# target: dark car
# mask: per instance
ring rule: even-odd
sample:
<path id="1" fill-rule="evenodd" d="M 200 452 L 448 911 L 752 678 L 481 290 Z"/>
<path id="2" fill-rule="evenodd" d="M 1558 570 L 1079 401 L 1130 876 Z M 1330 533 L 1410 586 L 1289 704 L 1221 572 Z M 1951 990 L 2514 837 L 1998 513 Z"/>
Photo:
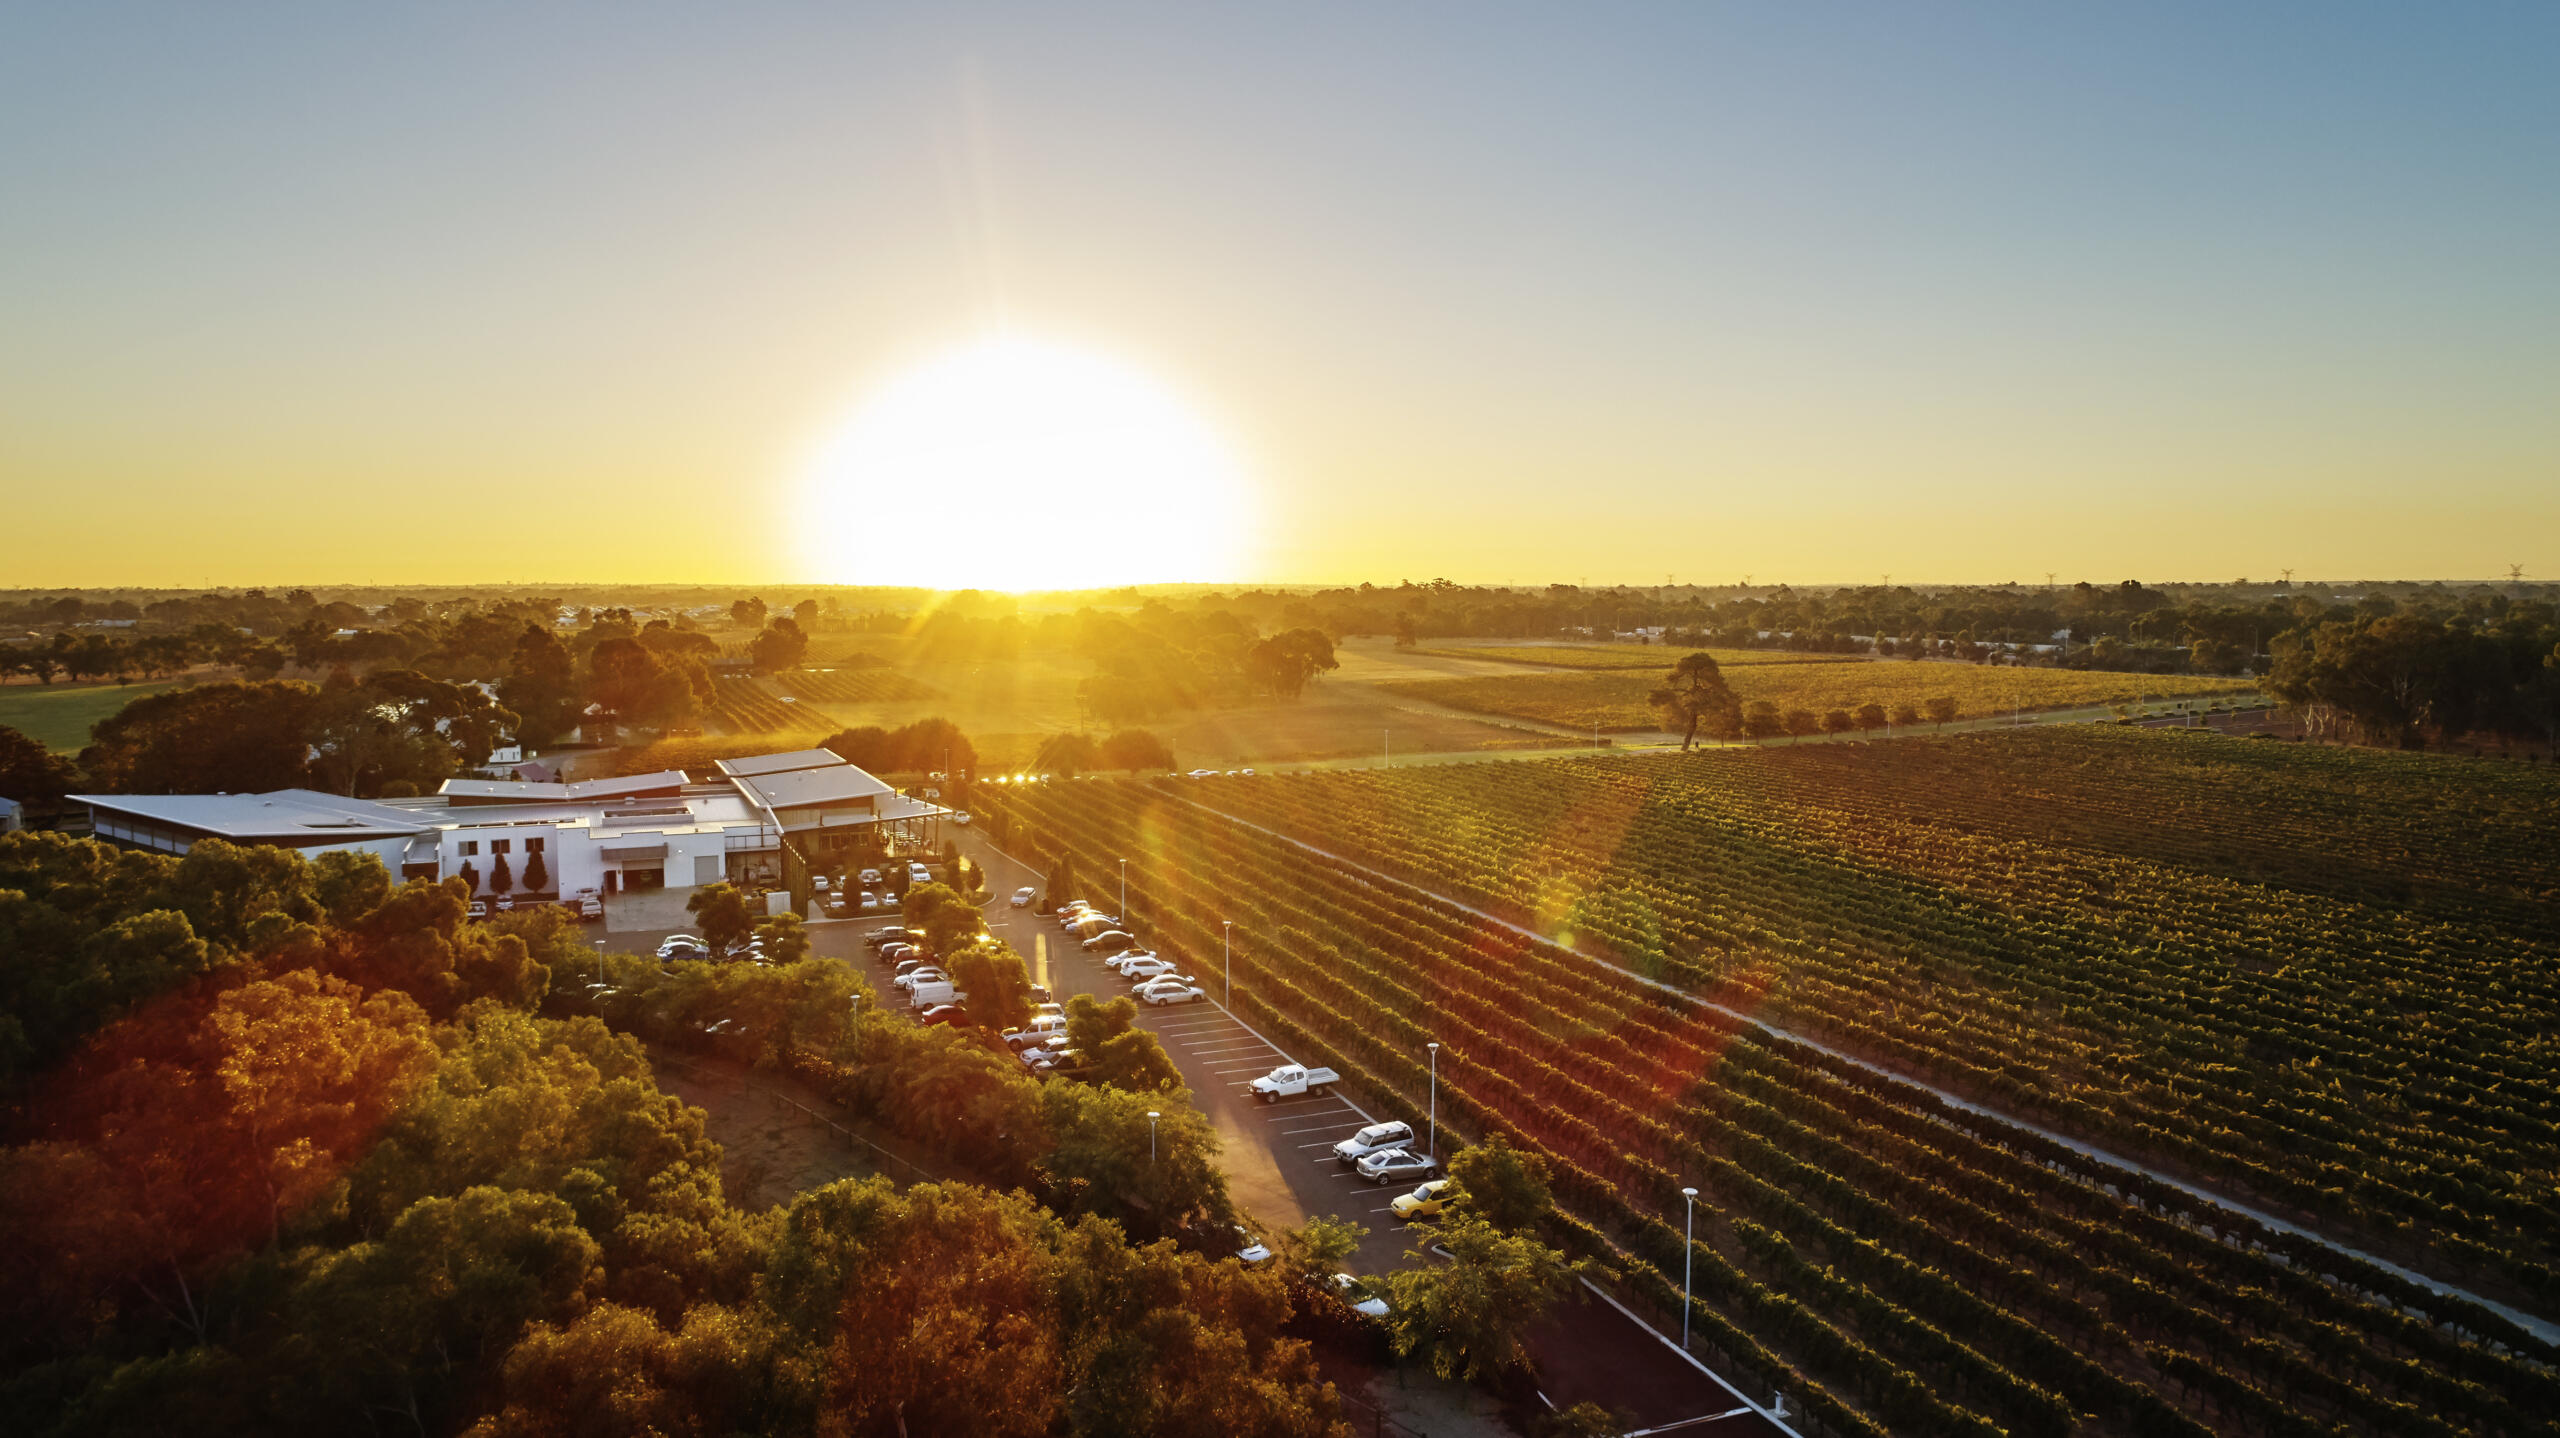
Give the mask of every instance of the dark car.
<path id="1" fill-rule="evenodd" d="M 1100 954 L 1116 953 L 1134 945 L 1136 941 L 1128 932 L 1114 929 L 1097 934 L 1083 941 L 1082 947 L 1088 952 Z"/>
<path id="2" fill-rule="evenodd" d="M 891 943 L 906 941 L 915 936 L 904 926 L 889 926 L 875 930 L 865 938 L 867 942 L 875 951 Z"/>
<path id="3" fill-rule="evenodd" d="M 919 1023 L 927 1026 L 938 1025 L 965 1024 L 969 1021 L 964 1007 L 952 1004 L 941 1004 L 925 1009 L 919 1017 Z"/>
<path id="4" fill-rule="evenodd" d="M 1054 1002 L 1054 997 L 1049 987 L 1044 984 L 1034 983 L 1028 989 L 1028 1001 L 1034 1005 Z"/>

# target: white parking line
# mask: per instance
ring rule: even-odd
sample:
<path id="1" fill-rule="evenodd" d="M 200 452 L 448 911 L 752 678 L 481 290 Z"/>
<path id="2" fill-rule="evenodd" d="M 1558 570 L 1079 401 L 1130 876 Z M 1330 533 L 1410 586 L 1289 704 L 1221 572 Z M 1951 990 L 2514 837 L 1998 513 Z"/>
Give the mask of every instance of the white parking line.
<path id="1" fill-rule="evenodd" d="M 1187 1052 L 1197 1052 L 1221 1049 L 1243 1051 L 1258 1050 L 1265 1053 L 1275 1053 L 1267 1045 L 1256 1039 L 1220 1037 L 1178 1045 Z"/>

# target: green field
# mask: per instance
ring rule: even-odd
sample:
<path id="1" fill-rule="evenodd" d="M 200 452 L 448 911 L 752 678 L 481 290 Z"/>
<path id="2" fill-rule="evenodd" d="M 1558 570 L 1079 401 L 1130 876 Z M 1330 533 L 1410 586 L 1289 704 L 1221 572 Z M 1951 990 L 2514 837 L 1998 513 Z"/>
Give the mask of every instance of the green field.
<path id="1" fill-rule="evenodd" d="M 1614 645 L 1520 645 L 1424 647 L 1411 652 L 1445 658 L 1492 660 L 1545 667 L 1581 670 L 1632 670 L 1667 671 L 1678 658 L 1693 651 L 1689 646 Z M 1868 656 L 1790 651 L 1718 648 L 1705 650 L 1722 668 L 1785 664 L 1874 662 Z"/>
<path id="2" fill-rule="evenodd" d="M 1888 661 L 1846 664 L 1779 664 L 1739 667 L 1727 673 L 1729 685 L 1745 705 L 1766 699 L 1783 710 L 1806 709 L 1817 714 L 1871 703 L 1918 706 L 1935 696 L 1954 696 L 1962 717 L 1981 717 L 2014 709 L 2037 710 L 2141 702 L 2252 692 L 2244 681 L 2202 676 L 2154 676 L 2042 669 L 1998 668 L 1951 663 Z M 1481 676 L 1386 683 L 1381 689 L 1455 708 L 1612 732 L 1646 732 L 1660 729 L 1660 717 L 1647 701 L 1660 675 L 1651 670 Z"/>
<path id="3" fill-rule="evenodd" d="M 121 684 L 0 685 L 0 724 L 23 731 L 52 750 L 75 753 L 89 742 L 91 726 L 137 698 L 177 687 L 175 680 Z"/>

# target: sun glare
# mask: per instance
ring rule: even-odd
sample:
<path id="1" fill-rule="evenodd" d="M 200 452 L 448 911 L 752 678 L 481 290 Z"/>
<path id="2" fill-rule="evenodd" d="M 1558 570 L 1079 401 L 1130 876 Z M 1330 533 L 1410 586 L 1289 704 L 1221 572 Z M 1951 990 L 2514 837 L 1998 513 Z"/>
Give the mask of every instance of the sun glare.
<path id="1" fill-rule="evenodd" d="M 1068 589 L 1236 578 L 1246 555 L 1248 486 L 1243 471 L 1217 433 L 1168 388 L 1137 370 L 1095 353 L 1047 341 L 1008 336 L 975 344 L 925 362 L 867 397 L 826 443 L 808 470 L 804 555 L 818 574 L 835 583 L 1013 590 Z"/>

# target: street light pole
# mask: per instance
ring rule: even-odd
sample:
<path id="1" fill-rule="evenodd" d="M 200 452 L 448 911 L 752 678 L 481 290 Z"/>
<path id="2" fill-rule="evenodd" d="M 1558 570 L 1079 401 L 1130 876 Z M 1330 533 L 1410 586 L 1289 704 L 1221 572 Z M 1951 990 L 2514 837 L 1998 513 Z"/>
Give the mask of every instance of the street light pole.
<path id="1" fill-rule="evenodd" d="M 1224 967 L 1226 996 L 1226 1006 L 1232 1010 L 1232 922 L 1222 920 L 1225 951 Z"/>
<path id="2" fill-rule="evenodd" d="M 596 963 L 597 982 L 602 983 L 601 972 L 602 961 L 606 944 L 604 940 L 593 941 L 597 956 Z"/>
<path id="3" fill-rule="evenodd" d="M 1437 1041 L 1427 1044 L 1430 1054 L 1431 1075 L 1430 1082 L 1430 1134 L 1427 1156 L 1436 1162 L 1436 1103 L 1437 1095 L 1436 1072 L 1436 1057 L 1440 1045 Z"/>
<path id="4" fill-rule="evenodd" d="M 1126 858 L 1118 859 L 1120 870 L 1120 917 L 1125 924 L 1128 914 L 1128 908 L 1126 888 Z"/>
<path id="5" fill-rule="evenodd" d="M 1157 1161 L 1158 1155 L 1157 1132 L 1157 1123 L 1160 1116 L 1160 1111 L 1151 1110 L 1146 1113 L 1150 1123 L 1150 1159 L 1151 1165 Z"/>
<path id="6" fill-rule="evenodd" d="M 1694 1251 L 1694 1203 L 1698 1190 L 1693 1187 L 1685 1187 L 1681 1191 L 1687 1206 L 1684 1230 L 1684 1262 L 1682 1348 L 1687 1351 L 1690 1339 L 1690 1315 Z"/>

